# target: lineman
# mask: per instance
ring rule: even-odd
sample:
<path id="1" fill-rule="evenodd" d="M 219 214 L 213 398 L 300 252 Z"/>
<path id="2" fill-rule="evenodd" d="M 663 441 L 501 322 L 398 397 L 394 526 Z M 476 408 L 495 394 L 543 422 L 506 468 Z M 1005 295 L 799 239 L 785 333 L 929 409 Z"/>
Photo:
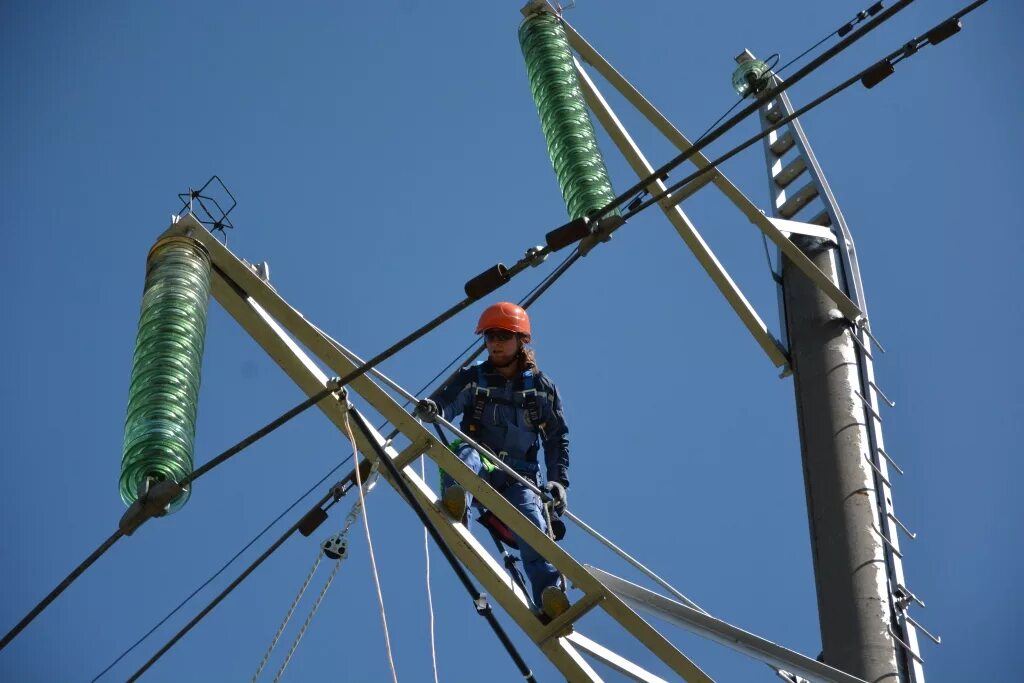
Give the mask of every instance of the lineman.
<path id="1" fill-rule="evenodd" d="M 540 485 L 542 468 L 537 456 L 540 446 L 544 451 L 544 490 L 551 496 L 558 514 L 564 510 L 567 500 L 569 453 L 568 429 L 556 387 L 552 381 L 538 370 L 533 350 L 526 346 L 531 340 L 530 322 L 525 310 L 514 303 L 501 302 L 488 307 L 480 317 L 475 333 L 483 335 L 488 353 L 487 361 L 463 369 L 429 398 L 419 402 L 414 415 L 431 423 L 438 414 L 449 419 L 462 414 L 461 429 L 479 443 L 525 478 Z M 558 584 L 560 576 L 556 568 L 516 535 L 524 568 L 531 584 L 534 603 L 549 620 L 568 610 L 569 600 Z M 544 532 L 549 532 L 541 497 L 497 469 L 490 477 L 491 485 Z M 445 473 L 442 479 L 442 503 L 453 518 L 465 521 L 473 497 Z M 457 456 L 477 474 L 483 469 L 480 454 L 467 443 L 457 449 Z"/>

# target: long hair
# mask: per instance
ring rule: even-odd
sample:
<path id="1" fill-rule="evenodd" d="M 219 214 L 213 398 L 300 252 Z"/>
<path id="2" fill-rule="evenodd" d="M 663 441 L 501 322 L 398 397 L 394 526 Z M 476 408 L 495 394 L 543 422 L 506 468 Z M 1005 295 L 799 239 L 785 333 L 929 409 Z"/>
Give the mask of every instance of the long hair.
<path id="1" fill-rule="evenodd" d="M 525 346 L 522 335 L 518 335 L 520 343 L 518 355 L 519 363 L 521 370 L 530 370 L 536 373 L 540 371 L 537 365 L 535 351 L 531 348 Z"/>

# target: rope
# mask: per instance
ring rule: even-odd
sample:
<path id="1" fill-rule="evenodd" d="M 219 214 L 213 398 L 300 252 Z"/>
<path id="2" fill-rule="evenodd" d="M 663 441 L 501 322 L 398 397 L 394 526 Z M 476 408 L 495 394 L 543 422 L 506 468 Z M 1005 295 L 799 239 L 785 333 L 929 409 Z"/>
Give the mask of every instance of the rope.
<path id="1" fill-rule="evenodd" d="M 410 505 L 422 524 L 426 527 L 437 545 L 473 601 L 477 613 L 485 618 L 526 681 L 536 683 L 535 678 L 510 639 L 495 617 L 485 594 L 476 589 L 467 573 L 449 548 L 433 523 L 422 508 L 396 465 L 375 438 L 368 423 L 353 407 L 347 411 L 377 456 L 378 461 L 384 465 L 401 495 Z"/>
<path id="2" fill-rule="evenodd" d="M 430 569 L 429 538 L 429 533 L 424 526 L 425 581 L 428 606 L 430 642 L 432 661 L 434 679 L 435 683 L 439 683 L 435 637 L 435 621 L 432 597 Z M 425 467 L 425 456 L 420 455 L 420 469 L 421 479 L 426 480 Z"/>
<path id="3" fill-rule="evenodd" d="M 274 679 L 274 683 L 279 681 L 298 647 L 339 570 L 343 561 L 347 558 L 347 553 L 338 557 L 326 582 L 312 606 L 310 611 L 291 646 Z M 362 500 L 355 503 L 347 516 L 342 531 L 335 536 L 341 540 L 346 540 L 351 527 L 355 522 L 363 508 Z M 365 487 L 367 494 L 372 489 L 376 481 L 376 473 L 375 469 Z"/>
<path id="4" fill-rule="evenodd" d="M 299 644 L 307 630 L 321 603 L 339 570 L 343 561 L 339 558 L 336 562 L 326 582 L 311 608 L 311 609 L 299 631 L 273 681 L 275 683 L 279 682 L 287 666 L 290 662 Z"/>
<path id="5" fill-rule="evenodd" d="M 359 492 L 360 504 L 363 508 L 363 522 L 368 544 L 369 555 L 377 593 L 380 610 L 381 619 L 384 631 L 386 649 L 393 682 L 397 683 L 397 675 L 393 659 L 385 607 L 379 578 L 368 520 L 368 516 L 365 506 L 365 497 L 362 485 L 361 476 L 358 465 L 355 469 L 356 482 Z M 345 430 L 353 449 L 353 458 L 358 452 L 358 447 L 352 431 L 347 412 L 344 423 Z"/>
<path id="6" fill-rule="evenodd" d="M 94 677 L 90 683 L 94 683 L 108 672 L 133 650 L 150 636 L 202 590 L 211 583 L 288 513 L 347 462 L 352 458 L 350 456 L 330 469 L 324 476 L 293 502 L 228 560 L 213 574 L 195 589 L 146 633 L 122 653 L 102 671 Z"/>
<path id="7" fill-rule="evenodd" d="M 322 551 L 318 549 L 317 556 L 300 589 L 287 611 L 285 617 L 277 630 L 256 671 L 252 679 L 253 683 L 257 681 L 291 618 L 298 604 L 308 587 L 323 557 Z"/>

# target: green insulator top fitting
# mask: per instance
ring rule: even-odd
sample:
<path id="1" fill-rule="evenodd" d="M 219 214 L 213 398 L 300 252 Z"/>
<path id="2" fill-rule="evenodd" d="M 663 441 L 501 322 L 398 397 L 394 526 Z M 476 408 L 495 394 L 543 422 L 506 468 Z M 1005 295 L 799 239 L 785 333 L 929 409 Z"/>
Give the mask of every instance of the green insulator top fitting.
<path id="1" fill-rule="evenodd" d="M 550 156 L 570 218 L 582 218 L 608 205 L 615 197 L 576 73 L 571 50 L 563 25 L 555 15 L 545 10 L 528 16 L 521 24 L 518 34 L 527 69 L 532 94 L 540 116 L 542 128 Z"/>
<path id="2" fill-rule="evenodd" d="M 770 73 L 770 69 L 765 62 L 754 58 L 750 52 L 746 50 L 737 57 L 738 66 L 732 76 L 732 85 L 738 95 L 745 97 L 752 92 L 756 95 L 767 83 L 766 76 Z"/>

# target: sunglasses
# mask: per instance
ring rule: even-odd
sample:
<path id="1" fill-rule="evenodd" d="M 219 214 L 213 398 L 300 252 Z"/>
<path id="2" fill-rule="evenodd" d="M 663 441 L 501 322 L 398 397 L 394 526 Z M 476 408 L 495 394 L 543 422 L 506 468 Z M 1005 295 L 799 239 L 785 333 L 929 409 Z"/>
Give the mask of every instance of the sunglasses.
<path id="1" fill-rule="evenodd" d="M 488 330 L 484 332 L 484 336 L 487 341 L 492 341 L 505 342 L 510 340 L 516 336 L 515 333 L 506 330 L 494 329 L 492 330 Z"/>

